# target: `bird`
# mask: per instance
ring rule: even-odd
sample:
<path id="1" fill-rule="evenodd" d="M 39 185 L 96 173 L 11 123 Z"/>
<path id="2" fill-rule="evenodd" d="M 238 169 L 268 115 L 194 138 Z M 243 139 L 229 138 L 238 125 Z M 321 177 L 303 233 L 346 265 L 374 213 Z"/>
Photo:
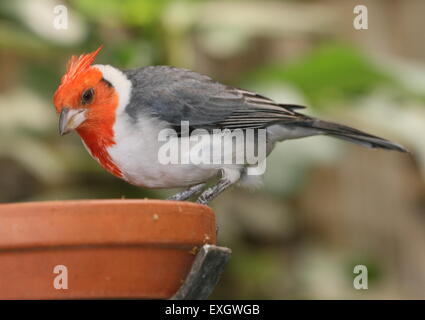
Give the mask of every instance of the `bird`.
<path id="1" fill-rule="evenodd" d="M 279 103 L 258 93 L 222 84 L 205 75 L 185 69 L 168 66 L 147 66 L 125 70 L 110 65 L 94 64 L 96 57 L 101 50 L 102 46 L 93 52 L 71 57 L 59 86 L 53 95 L 53 102 L 59 117 L 59 134 L 64 135 L 72 131 L 77 132 L 89 154 L 105 169 L 113 175 L 139 187 L 164 189 L 183 188 L 180 192 L 167 199 L 183 201 L 196 197 L 196 202 L 207 205 L 222 192 L 238 182 L 249 181 L 250 176 L 261 176 L 262 170 L 256 170 L 272 151 L 277 142 L 317 135 L 329 136 L 367 147 L 407 152 L 403 146 L 345 125 L 323 120 L 301 113 L 302 105 Z M 182 156 L 188 158 L 198 144 L 198 151 L 214 149 L 214 141 L 241 131 L 246 136 L 241 150 L 241 142 L 236 142 L 237 146 L 222 154 L 229 154 L 232 160 L 249 147 L 263 150 L 263 155 L 256 158 L 258 163 L 248 162 L 246 155 L 239 161 L 223 161 L 223 155 L 218 156 L 218 162 L 182 162 Z M 179 148 L 180 154 L 177 163 L 163 163 L 159 156 L 165 144 L 171 141 L 176 142 L 176 146 L 186 144 L 187 149 Z M 253 132 L 250 139 L 246 138 L 249 131 Z M 196 144 L 200 137 L 203 142 Z"/>

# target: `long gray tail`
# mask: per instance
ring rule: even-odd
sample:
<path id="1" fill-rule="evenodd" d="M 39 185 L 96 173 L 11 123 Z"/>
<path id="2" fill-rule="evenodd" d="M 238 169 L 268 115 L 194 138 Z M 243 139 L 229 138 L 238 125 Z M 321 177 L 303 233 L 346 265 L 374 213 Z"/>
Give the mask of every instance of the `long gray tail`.
<path id="1" fill-rule="evenodd" d="M 310 118 L 309 121 L 304 121 L 296 125 L 303 127 L 318 130 L 317 134 L 322 134 L 327 135 L 361 145 L 372 148 L 378 148 L 390 150 L 394 150 L 402 152 L 408 152 L 404 147 L 400 145 L 379 137 L 372 135 L 350 127 L 343 125 L 331 122 Z"/>

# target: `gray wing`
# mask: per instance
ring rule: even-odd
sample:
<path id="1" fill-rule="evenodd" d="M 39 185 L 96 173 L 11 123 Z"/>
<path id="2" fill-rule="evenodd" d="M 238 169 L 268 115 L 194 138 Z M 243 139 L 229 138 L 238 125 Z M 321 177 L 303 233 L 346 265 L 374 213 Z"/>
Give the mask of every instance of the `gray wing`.
<path id="1" fill-rule="evenodd" d="M 138 69 L 124 71 L 133 84 L 132 97 L 126 111 L 132 118 L 137 118 L 139 114 L 148 114 L 168 122 L 172 126 L 180 127 L 181 121 L 189 121 L 190 129 L 201 128 L 207 129 L 222 128 L 234 129 L 239 128 L 262 128 L 276 122 L 282 122 L 293 123 L 301 120 L 304 116 L 294 111 L 302 106 L 279 104 L 268 98 L 252 92 L 223 85 L 206 76 L 188 70 L 165 66 L 151 66 Z"/>

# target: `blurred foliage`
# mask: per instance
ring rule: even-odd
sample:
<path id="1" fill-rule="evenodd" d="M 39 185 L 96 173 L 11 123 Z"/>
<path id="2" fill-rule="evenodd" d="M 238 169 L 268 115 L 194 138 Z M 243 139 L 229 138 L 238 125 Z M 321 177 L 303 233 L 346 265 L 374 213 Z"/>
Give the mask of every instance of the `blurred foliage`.
<path id="1" fill-rule="evenodd" d="M 149 0 L 124 0 L 120 1 L 112 0 L 94 0 L 90 1 L 78 0 L 74 0 L 72 3 L 78 11 L 86 15 L 90 19 L 102 23 L 114 25 L 118 23 L 122 23 L 130 27 L 149 27 L 153 29 L 158 23 L 164 8 L 171 0 L 157 0 L 153 1 Z"/>
<path id="2" fill-rule="evenodd" d="M 395 87 L 400 89 L 400 84 L 390 75 L 384 72 L 367 60 L 364 54 L 352 47 L 346 45 L 328 44 L 316 48 L 304 56 L 299 58 L 294 63 L 280 63 L 260 68 L 248 76 L 246 80 L 248 86 L 251 82 L 272 83 L 289 84 L 294 86 L 299 89 L 312 106 L 323 108 L 337 105 L 341 105 L 345 102 L 369 94 L 378 87 L 386 86 Z"/>

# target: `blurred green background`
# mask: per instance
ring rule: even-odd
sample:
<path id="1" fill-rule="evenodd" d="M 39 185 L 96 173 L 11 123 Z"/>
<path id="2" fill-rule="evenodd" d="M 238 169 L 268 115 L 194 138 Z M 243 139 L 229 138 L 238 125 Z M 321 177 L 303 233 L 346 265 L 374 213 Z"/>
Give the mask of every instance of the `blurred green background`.
<path id="1" fill-rule="evenodd" d="M 207 74 L 224 83 L 254 90 L 281 102 L 308 105 L 307 113 L 347 124 L 403 144 L 411 151 L 411 155 L 367 149 L 324 137 L 313 137 L 279 144 L 269 159 L 263 187 L 255 192 L 234 188 L 211 203 L 219 219 L 219 244 L 232 248 L 234 254 L 212 298 L 256 298 L 260 299 L 307 298 L 312 299 L 425 298 L 425 39 L 424 0 L 361 1 L 369 8 L 369 30 L 353 29 L 353 9 L 358 1 L 282 1 L 250 0 L 242 1 L 100 0 L 86 1 L 20 0 L 0 2 L 0 202 L 93 198 L 164 198 L 173 191 L 151 191 L 129 185 L 103 171 L 90 157 L 75 134 L 61 138 L 57 132 L 57 117 L 51 100 L 71 55 L 92 51 L 103 43 L 104 47 L 96 62 L 126 68 L 155 64 L 175 65 Z M 360 264 L 367 265 L 369 272 L 369 290 L 353 289 L 353 267 Z M 53 27 L 54 7 L 61 4 L 68 8 L 68 29 L 57 30 Z"/>

